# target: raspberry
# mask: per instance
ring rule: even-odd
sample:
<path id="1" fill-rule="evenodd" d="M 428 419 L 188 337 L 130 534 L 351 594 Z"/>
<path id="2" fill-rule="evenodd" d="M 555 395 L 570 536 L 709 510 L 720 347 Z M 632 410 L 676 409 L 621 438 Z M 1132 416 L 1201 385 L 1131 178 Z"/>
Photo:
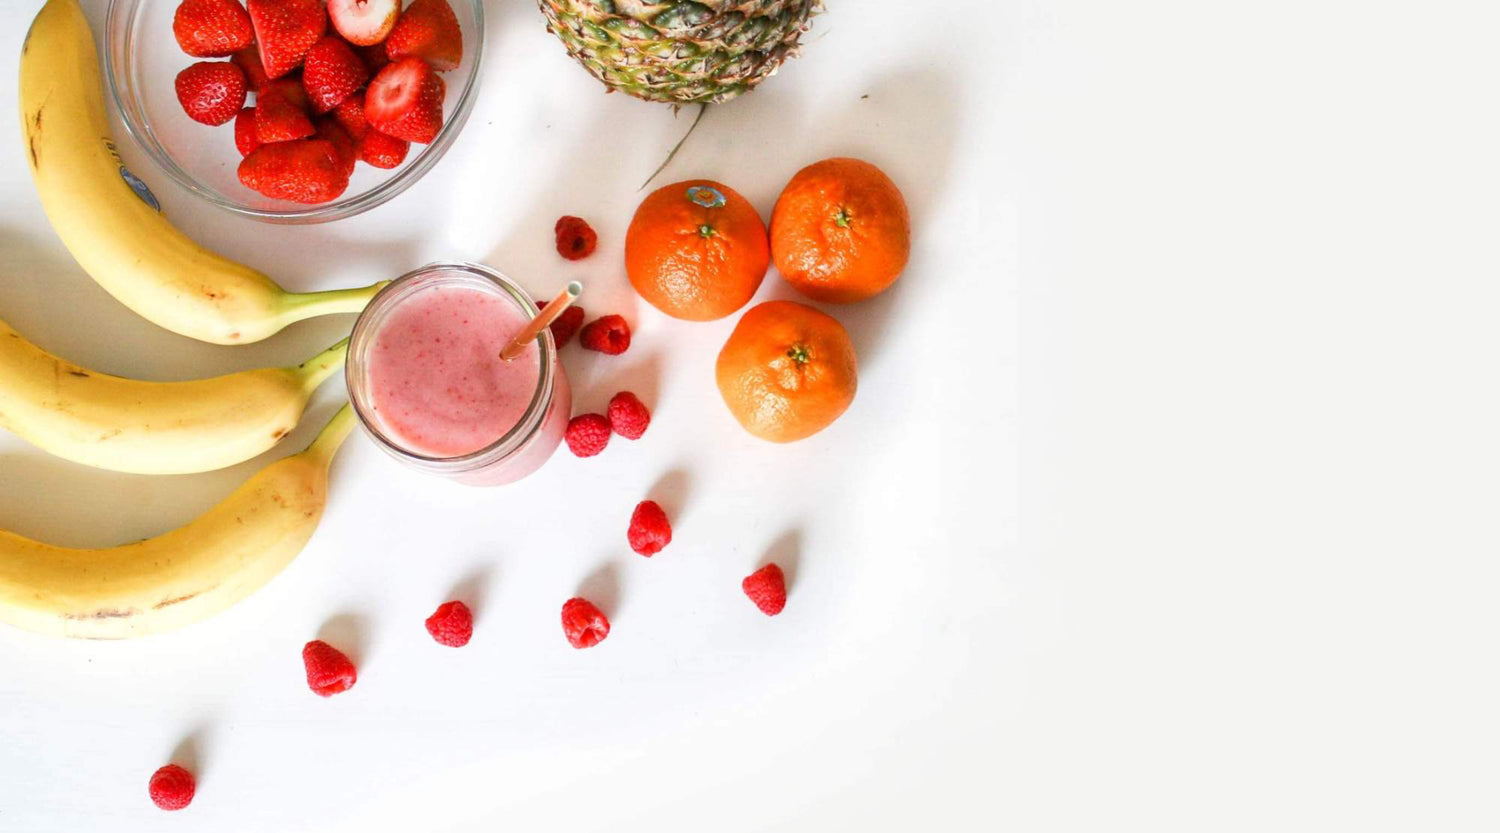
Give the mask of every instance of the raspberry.
<path id="1" fill-rule="evenodd" d="M 590 413 L 573 417 L 566 428 L 565 439 L 570 451 L 578 457 L 592 457 L 602 452 L 609 442 L 611 431 L 608 419 L 602 415 Z"/>
<path id="2" fill-rule="evenodd" d="M 562 608 L 561 618 L 563 630 L 568 641 L 574 648 L 580 649 L 594 646 L 606 638 L 610 629 L 610 624 L 606 616 L 591 602 L 580 597 L 574 597 L 565 602 Z"/>
<path id="3" fill-rule="evenodd" d="M 347 656 L 332 646 L 320 640 L 314 640 L 307 643 L 302 652 L 309 688 L 319 696 L 328 697 L 347 690 L 355 684 L 357 676 L 355 667 Z"/>
<path id="4" fill-rule="evenodd" d="M 597 235 L 587 222 L 580 218 L 572 216 L 563 216 L 555 224 L 555 242 L 558 253 L 567 260 L 580 260 L 590 255 L 596 247 Z"/>
<path id="5" fill-rule="evenodd" d="M 672 535 L 670 523 L 664 511 L 656 502 L 648 500 L 639 503 L 632 514 L 628 531 L 629 544 L 634 551 L 648 558 L 663 549 L 671 540 Z"/>
<path id="6" fill-rule="evenodd" d="M 470 609 L 462 601 L 449 601 L 439 606 L 435 612 L 425 620 L 426 629 L 439 644 L 452 647 L 461 647 L 469 643 L 473 630 L 473 618 Z"/>
<path id="7" fill-rule="evenodd" d="M 154 772 L 149 781 L 149 793 L 152 800 L 160 809 L 171 811 L 179 810 L 188 806 L 195 794 L 195 779 L 192 773 L 177 764 L 170 764 L 160 768 Z"/>
<path id="8" fill-rule="evenodd" d="M 779 566 L 771 562 L 743 579 L 742 588 L 749 599 L 766 615 L 773 616 L 782 611 L 785 605 L 787 594 L 783 572 Z"/>
<path id="9" fill-rule="evenodd" d="M 562 312 L 557 319 L 553 321 L 550 327 L 557 348 L 560 349 L 569 342 L 580 328 L 585 314 L 583 308 L 575 304 Z M 539 312 L 549 304 L 551 300 L 538 300 L 537 304 Z"/>
<path id="10" fill-rule="evenodd" d="M 587 349 L 611 355 L 617 355 L 626 351 L 630 345 L 631 339 L 630 327 L 624 318 L 618 315 L 608 315 L 597 319 L 584 326 L 580 335 L 581 344 Z"/>
<path id="11" fill-rule="evenodd" d="M 649 411 L 636 395 L 628 391 L 618 393 L 610 400 L 607 412 L 610 424 L 614 432 L 630 440 L 639 439 L 645 432 L 650 422 L 651 416 Z"/>

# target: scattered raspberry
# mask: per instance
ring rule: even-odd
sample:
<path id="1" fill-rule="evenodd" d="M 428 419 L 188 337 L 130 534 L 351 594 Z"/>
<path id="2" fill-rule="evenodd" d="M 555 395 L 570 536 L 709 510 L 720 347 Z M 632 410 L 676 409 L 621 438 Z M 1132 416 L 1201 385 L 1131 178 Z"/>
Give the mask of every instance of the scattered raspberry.
<path id="1" fill-rule="evenodd" d="M 426 619 L 426 629 L 439 644 L 451 647 L 461 647 L 469 643 L 473 630 L 473 618 L 470 609 L 462 601 L 449 601 L 439 606 L 433 615 Z"/>
<path id="2" fill-rule="evenodd" d="M 584 326 L 580 335 L 581 345 L 587 349 L 611 355 L 617 355 L 626 351 L 630 345 L 631 339 L 630 327 L 624 318 L 618 315 L 608 315 L 597 319 Z"/>
<path id="3" fill-rule="evenodd" d="M 179 810 L 188 806 L 195 794 L 195 779 L 192 773 L 177 764 L 170 764 L 160 768 L 154 772 L 149 781 L 149 793 L 152 800 L 160 809 L 171 811 Z"/>
<path id="4" fill-rule="evenodd" d="M 559 350 L 567 344 L 581 327 L 585 313 L 582 307 L 575 304 L 562 312 L 557 319 L 553 321 L 549 328 L 553 335 L 556 346 Z M 537 300 L 538 311 L 543 309 L 549 304 L 551 300 Z"/>
<path id="5" fill-rule="evenodd" d="M 355 684 L 357 676 L 355 667 L 346 655 L 327 643 L 320 640 L 314 640 L 307 643 L 302 652 L 309 688 L 319 696 L 328 697 L 347 690 Z"/>
<path id="6" fill-rule="evenodd" d="M 742 589 L 749 598 L 765 615 L 774 616 L 781 612 L 785 606 L 787 594 L 783 572 L 779 566 L 771 562 L 742 580 Z"/>
<path id="7" fill-rule="evenodd" d="M 554 228 L 556 249 L 561 256 L 569 260 L 579 260 L 587 257 L 596 249 L 597 235 L 584 219 L 573 216 L 563 216 L 556 223 Z"/>
<path id="8" fill-rule="evenodd" d="M 567 639 L 574 648 L 580 649 L 594 646 L 606 638 L 610 629 L 610 624 L 606 616 L 591 602 L 580 597 L 574 597 L 565 602 L 562 608 L 561 619 L 564 632 Z"/>
<path id="9" fill-rule="evenodd" d="M 574 305 L 563 311 L 550 326 L 558 350 L 571 341 L 575 334 L 582 326 L 585 313 L 582 307 Z"/>
<path id="10" fill-rule="evenodd" d="M 632 514 L 628 531 L 629 544 L 636 553 L 649 557 L 663 549 L 672 539 L 671 525 L 664 511 L 656 502 L 648 500 L 639 503 Z"/>
<path id="11" fill-rule="evenodd" d="M 565 439 L 570 451 L 578 457 L 590 457 L 599 454 L 607 446 L 611 432 L 610 424 L 607 418 L 601 415 L 591 413 L 573 417 L 566 428 Z"/>
<path id="12" fill-rule="evenodd" d="M 634 440 L 639 439 L 645 432 L 651 420 L 650 412 L 635 394 L 627 391 L 618 393 L 610 400 L 607 412 L 610 424 L 614 432 L 627 439 Z"/>

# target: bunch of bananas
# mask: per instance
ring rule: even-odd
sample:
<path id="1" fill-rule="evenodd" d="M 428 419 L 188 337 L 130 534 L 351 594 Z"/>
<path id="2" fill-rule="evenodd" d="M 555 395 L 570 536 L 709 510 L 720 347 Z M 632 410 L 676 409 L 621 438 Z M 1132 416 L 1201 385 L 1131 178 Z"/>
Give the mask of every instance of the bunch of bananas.
<path id="1" fill-rule="evenodd" d="M 76 0 L 46 0 L 21 47 L 20 95 L 28 161 L 47 216 L 73 257 L 99 284 L 136 313 L 179 334 L 219 344 L 247 343 L 268 337 L 294 321 L 325 314 L 360 311 L 381 285 L 321 293 L 289 294 L 264 274 L 201 248 L 169 223 L 122 164 L 110 139 L 94 38 Z M 162 631 L 198 621 L 242 599 L 274 577 L 298 554 L 318 524 L 326 499 L 329 463 L 355 420 L 346 404 L 305 451 L 267 466 L 223 501 L 187 525 L 157 537 L 109 549 L 81 550 L 52 546 L 0 530 L 0 621 L 41 633 L 90 638 L 121 638 Z M 50 453 L 85 464 L 119 471 L 160 474 L 208 471 L 238 463 L 267 450 L 296 425 L 313 390 L 343 365 L 347 339 L 296 367 L 263 369 L 186 382 L 157 383 L 119 378 L 74 365 L 39 348 L 0 321 L 0 425 Z"/>

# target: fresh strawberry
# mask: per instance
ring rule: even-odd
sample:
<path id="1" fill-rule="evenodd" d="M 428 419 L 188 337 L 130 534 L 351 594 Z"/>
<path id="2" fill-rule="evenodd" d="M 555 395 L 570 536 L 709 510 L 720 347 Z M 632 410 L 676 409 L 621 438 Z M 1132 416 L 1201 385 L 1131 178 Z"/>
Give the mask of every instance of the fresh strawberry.
<path id="1" fill-rule="evenodd" d="M 256 45 L 253 43 L 231 55 L 231 61 L 241 68 L 245 75 L 248 90 L 257 92 L 265 86 L 270 80 L 261 61 L 259 51 Z"/>
<path id="2" fill-rule="evenodd" d="M 371 166 L 384 169 L 391 169 L 400 165 L 406 157 L 409 150 L 410 143 L 405 140 L 389 136 L 376 130 L 369 130 L 358 145 L 359 158 Z"/>
<path id="3" fill-rule="evenodd" d="M 236 147 L 243 158 L 255 150 L 261 143 L 257 136 L 255 125 L 255 107 L 248 107 L 240 110 L 235 119 L 234 128 L 234 139 Z"/>
<path id="4" fill-rule="evenodd" d="M 248 12 L 252 21 L 262 63 L 270 79 L 279 78 L 297 67 L 311 48 L 326 33 L 327 17 L 322 0 L 248 0 Z"/>
<path id="5" fill-rule="evenodd" d="M 364 93 L 358 92 L 348 97 L 331 112 L 333 116 L 353 139 L 357 141 L 361 141 L 370 130 L 364 114 Z"/>
<path id="6" fill-rule="evenodd" d="M 307 204 L 327 202 L 339 196 L 347 187 L 349 179 L 337 148 L 326 139 L 301 139 L 262 145 L 242 160 L 238 168 L 239 179 L 246 186 L 268 197 Z"/>
<path id="7" fill-rule="evenodd" d="M 462 33 L 456 16 L 446 0 L 414 0 L 401 15 L 385 40 L 386 53 L 393 62 L 409 56 L 425 58 L 437 71 L 448 71 L 458 67 L 462 58 Z"/>
<path id="8" fill-rule="evenodd" d="M 183 0 L 174 13 L 173 29 L 177 42 L 184 52 L 193 57 L 227 57 L 252 43 L 253 31 L 249 16 L 237 0 Z"/>
<path id="9" fill-rule="evenodd" d="M 354 49 L 369 69 L 372 75 L 378 72 L 390 62 L 383 43 L 379 43 L 368 46 L 358 46 Z"/>
<path id="10" fill-rule="evenodd" d="M 318 118 L 316 125 L 316 138 L 327 141 L 336 151 L 336 160 L 341 165 L 345 177 L 351 176 L 358 160 L 358 145 L 331 115 Z"/>
<path id="11" fill-rule="evenodd" d="M 300 83 L 294 77 L 270 82 L 257 93 L 255 120 L 257 138 L 264 143 L 287 141 L 312 136 L 316 129 L 307 114 L 308 101 Z"/>
<path id="12" fill-rule="evenodd" d="M 327 113 L 361 87 L 369 77 L 369 72 L 361 60 L 347 43 L 335 36 L 326 36 L 318 41 L 308 52 L 303 63 L 302 82 L 316 113 Z"/>
<path id="13" fill-rule="evenodd" d="M 400 12 L 400 0 L 328 0 L 328 11 L 333 27 L 349 43 L 358 46 L 379 45 L 387 36 L 395 24 Z"/>
<path id="14" fill-rule="evenodd" d="M 246 92 L 244 75 L 236 65 L 227 61 L 196 62 L 176 75 L 175 88 L 178 99 L 187 115 L 197 122 L 215 126 L 224 124 L 235 118 L 245 103 Z"/>
<path id="15" fill-rule="evenodd" d="M 420 143 L 432 142 L 443 125 L 442 106 L 445 93 L 444 82 L 425 61 L 416 57 L 409 57 L 386 66 L 371 82 L 365 96 L 365 115 L 371 127 L 393 137 Z"/>

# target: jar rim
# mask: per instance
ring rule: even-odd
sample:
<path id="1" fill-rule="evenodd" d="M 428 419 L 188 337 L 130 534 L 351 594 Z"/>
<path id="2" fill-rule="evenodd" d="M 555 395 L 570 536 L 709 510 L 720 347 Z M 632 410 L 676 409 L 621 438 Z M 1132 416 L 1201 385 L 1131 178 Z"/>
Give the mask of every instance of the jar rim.
<path id="1" fill-rule="evenodd" d="M 556 349 L 550 329 L 544 328 L 538 337 L 539 377 L 531 401 L 517 422 L 492 443 L 467 454 L 445 457 L 424 455 L 403 446 L 382 431 L 364 392 L 364 355 L 379 329 L 377 324 L 406 298 L 426 287 L 411 287 L 418 281 L 452 276 L 464 285 L 490 292 L 513 301 L 530 320 L 540 312 L 533 300 L 509 277 L 485 265 L 468 262 L 433 262 L 397 277 L 379 291 L 356 319 L 351 335 L 345 375 L 350 401 L 363 429 L 383 450 L 402 461 L 433 473 L 455 475 L 486 467 L 519 452 L 541 430 L 552 399 L 555 383 L 554 369 Z"/>

